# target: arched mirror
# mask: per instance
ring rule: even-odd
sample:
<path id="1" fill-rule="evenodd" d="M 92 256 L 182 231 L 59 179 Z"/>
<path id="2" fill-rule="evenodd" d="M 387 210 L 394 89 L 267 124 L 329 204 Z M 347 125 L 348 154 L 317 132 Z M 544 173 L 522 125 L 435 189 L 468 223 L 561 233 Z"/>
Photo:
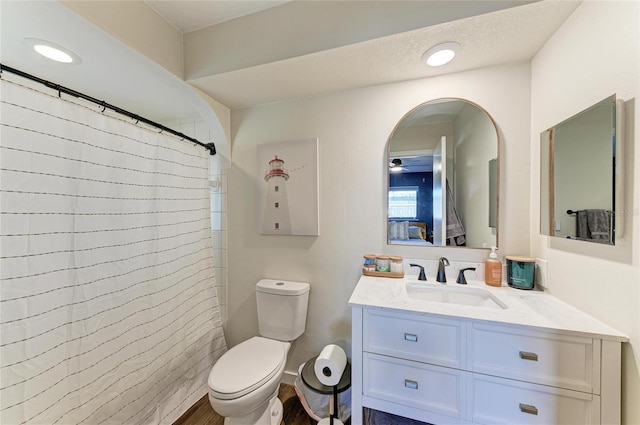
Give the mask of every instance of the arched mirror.
<path id="1" fill-rule="evenodd" d="M 388 217 L 387 224 L 389 244 L 478 248 L 487 248 L 498 245 L 499 161 L 499 141 L 497 128 L 491 117 L 480 106 L 462 99 L 446 98 L 431 101 L 418 106 L 405 115 L 395 128 L 388 141 L 387 159 L 388 175 L 387 197 Z"/>

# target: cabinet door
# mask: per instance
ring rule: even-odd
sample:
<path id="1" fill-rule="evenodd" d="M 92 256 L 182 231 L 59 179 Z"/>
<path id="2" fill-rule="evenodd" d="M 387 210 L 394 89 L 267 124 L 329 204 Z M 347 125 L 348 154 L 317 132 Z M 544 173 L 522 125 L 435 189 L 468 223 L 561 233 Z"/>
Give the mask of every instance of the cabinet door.
<path id="1" fill-rule="evenodd" d="M 473 372 L 514 379 L 580 391 L 599 393 L 599 380 L 594 378 L 599 376 L 599 361 L 594 361 L 594 352 L 599 352 L 599 341 L 588 338 L 554 334 L 501 326 L 486 325 L 474 323 L 469 333 L 470 367 Z"/>
<path id="2" fill-rule="evenodd" d="M 459 321 L 454 319 L 442 319 L 415 314 L 392 313 L 373 310 L 365 310 L 363 321 L 363 351 L 455 368 L 464 369 L 463 359 L 464 347 L 464 329 Z"/>
<path id="3" fill-rule="evenodd" d="M 470 377 L 469 413 L 473 422 L 484 424 L 563 425 L 591 425 L 600 423 L 600 396 L 574 391 L 564 390 L 545 386 L 475 374 Z"/>
<path id="4" fill-rule="evenodd" d="M 456 418 L 461 418 L 465 417 L 466 395 L 466 383 L 467 373 L 462 371 L 378 355 L 366 353 L 364 355 L 363 393 L 367 396 Z"/>

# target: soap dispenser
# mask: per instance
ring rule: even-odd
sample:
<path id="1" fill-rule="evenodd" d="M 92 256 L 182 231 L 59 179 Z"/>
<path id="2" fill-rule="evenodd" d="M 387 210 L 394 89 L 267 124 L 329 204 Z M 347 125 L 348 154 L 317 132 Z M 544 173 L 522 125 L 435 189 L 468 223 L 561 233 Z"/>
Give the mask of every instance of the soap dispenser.
<path id="1" fill-rule="evenodd" d="M 485 261 L 484 268 L 485 266 L 485 283 L 490 286 L 501 286 L 502 282 L 502 263 L 498 260 L 496 252 L 497 247 L 491 246 L 492 251 L 489 256 Z"/>

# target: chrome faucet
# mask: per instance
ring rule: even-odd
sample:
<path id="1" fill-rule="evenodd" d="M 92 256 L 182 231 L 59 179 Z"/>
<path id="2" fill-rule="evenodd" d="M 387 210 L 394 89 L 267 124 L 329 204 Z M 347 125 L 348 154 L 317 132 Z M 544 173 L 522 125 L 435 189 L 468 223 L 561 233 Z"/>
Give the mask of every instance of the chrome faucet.
<path id="1" fill-rule="evenodd" d="M 437 273 L 436 281 L 442 283 L 446 283 L 446 278 L 445 267 L 450 265 L 449 261 L 446 257 L 441 257 L 439 260 L 438 272 Z"/>

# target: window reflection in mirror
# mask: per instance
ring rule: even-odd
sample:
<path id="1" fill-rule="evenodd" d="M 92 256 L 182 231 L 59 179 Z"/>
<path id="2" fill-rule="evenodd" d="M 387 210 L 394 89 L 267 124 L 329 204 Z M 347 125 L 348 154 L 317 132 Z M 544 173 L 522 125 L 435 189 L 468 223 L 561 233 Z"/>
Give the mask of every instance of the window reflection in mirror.
<path id="1" fill-rule="evenodd" d="M 497 245 L 498 224 L 499 162 L 498 132 L 494 122 L 482 108 L 470 102 L 460 99 L 447 98 L 435 100 L 418 106 L 402 118 L 389 139 L 387 158 L 388 172 L 387 211 L 388 243 L 423 246 L 453 246 L 483 248 Z"/>
<path id="2" fill-rule="evenodd" d="M 614 213 L 616 202 L 616 99 L 613 95 L 551 128 L 541 134 L 541 233 L 545 235 L 613 245 L 615 241 L 615 220 Z"/>

